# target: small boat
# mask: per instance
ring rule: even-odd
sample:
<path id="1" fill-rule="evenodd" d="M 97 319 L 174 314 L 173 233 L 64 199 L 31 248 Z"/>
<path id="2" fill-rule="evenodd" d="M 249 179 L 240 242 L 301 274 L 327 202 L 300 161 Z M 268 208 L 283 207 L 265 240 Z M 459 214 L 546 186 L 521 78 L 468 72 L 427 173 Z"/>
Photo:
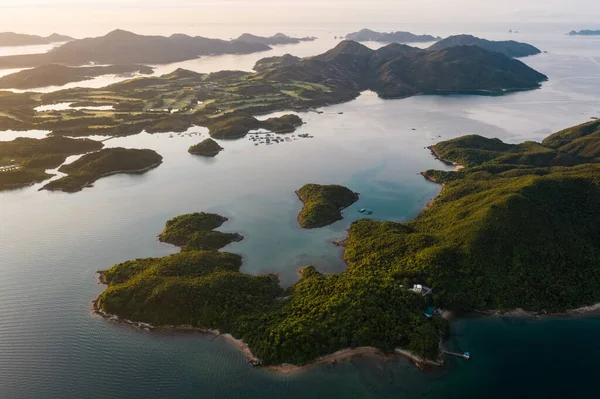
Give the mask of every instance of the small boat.
<path id="1" fill-rule="evenodd" d="M 370 215 L 374 212 L 368 208 L 362 208 L 357 212 L 367 215 Z"/>

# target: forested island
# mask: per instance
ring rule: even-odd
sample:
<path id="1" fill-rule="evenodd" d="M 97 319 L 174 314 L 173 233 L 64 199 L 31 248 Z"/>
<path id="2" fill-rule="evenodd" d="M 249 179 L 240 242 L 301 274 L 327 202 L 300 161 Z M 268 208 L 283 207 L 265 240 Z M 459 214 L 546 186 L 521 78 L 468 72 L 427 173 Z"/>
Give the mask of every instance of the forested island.
<path id="1" fill-rule="evenodd" d="M 492 41 L 480 38 L 470 35 L 455 35 L 439 41 L 431 46 L 430 46 L 429 50 L 440 50 L 446 48 L 458 46 L 477 46 L 488 51 L 497 52 L 501 53 L 509 57 L 514 58 L 524 57 L 533 55 L 540 54 L 541 50 L 529 44 L 513 41 Z"/>
<path id="2" fill-rule="evenodd" d="M 263 128 L 278 133 L 291 132 L 302 123 L 296 115 L 261 121 L 257 120 L 254 115 L 287 110 L 310 110 L 316 107 L 353 100 L 364 90 L 374 90 L 381 98 L 403 98 L 421 94 L 467 93 L 497 95 L 516 90 L 536 89 L 547 77 L 515 59 L 474 46 L 461 46 L 435 50 L 424 50 L 398 44 L 391 44 L 375 51 L 355 42 L 345 41 L 323 54 L 299 60 L 271 59 L 260 67 L 258 72 L 226 71 L 204 74 L 179 69 L 163 76 L 142 77 L 121 82 L 102 88 L 76 88 L 48 93 L 22 93 L 0 92 L 0 130 L 50 130 L 52 134 L 74 137 L 99 135 L 120 136 L 137 134 L 145 130 L 151 133 L 184 131 L 195 125 L 208 127 L 212 138 L 241 138 L 251 130 Z M 72 110 L 35 112 L 34 107 L 55 103 L 66 103 L 89 106 L 112 106 L 112 110 Z"/>
<path id="3" fill-rule="evenodd" d="M 153 68 L 141 65 L 118 65 L 106 66 L 84 67 L 70 67 L 62 65 L 53 64 L 49 64 L 25 70 L 4 76 L 0 78 L 0 89 L 14 88 L 15 89 L 27 89 L 51 86 L 61 86 L 73 82 L 77 82 L 87 80 L 97 76 L 108 75 L 119 75 L 135 73 L 146 74 L 153 74 Z"/>
<path id="4" fill-rule="evenodd" d="M 572 31 L 567 34 L 570 36 L 600 36 L 600 30 L 582 30 L 578 31 Z"/>
<path id="5" fill-rule="evenodd" d="M 359 31 L 347 34 L 345 39 L 359 42 L 366 41 L 372 41 L 386 43 L 406 43 L 427 42 L 431 42 L 441 40 L 441 38 L 430 35 L 418 35 L 408 32 L 399 31 L 386 33 L 373 31 L 369 29 L 363 29 Z"/>
<path id="6" fill-rule="evenodd" d="M 107 148 L 96 152 L 88 153 L 72 163 L 60 166 L 59 171 L 68 175 L 52 181 L 45 185 L 42 189 L 54 191 L 76 192 L 88 187 L 94 182 L 102 177 L 120 173 L 136 174 L 143 173 L 162 164 L 162 157 L 153 150 L 143 149 Z"/>
<path id="7" fill-rule="evenodd" d="M 234 139 L 246 136 L 247 133 L 252 130 L 265 129 L 275 133 L 293 133 L 297 128 L 303 124 L 302 119 L 296 115 L 290 114 L 271 118 L 261 121 L 253 117 L 246 114 L 234 114 L 229 117 L 215 120 L 208 125 L 210 135 L 215 138 L 226 139 Z"/>
<path id="8" fill-rule="evenodd" d="M 233 242 L 241 241 L 243 237 L 236 233 L 225 233 L 214 230 L 223 225 L 228 219 L 220 215 L 201 212 L 197 213 L 182 215 L 167 221 L 165 229 L 159 236 L 160 241 L 172 244 L 180 247 L 184 251 L 213 250 L 219 250 Z"/>
<path id="9" fill-rule="evenodd" d="M 24 46 L 49 44 L 56 43 L 67 42 L 75 40 L 71 37 L 55 33 L 45 37 L 35 35 L 23 34 L 11 32 L 0 32 L 0 47 Z"/>
<path id="10" fill-rule="evenodd" d="M 343 218 L 341 211 L 356 202 L 359 198 L 358 194 L 343 186 L 337 185 L 328 185 L 308 184 L 300 188 L 296 193 L 298 197 L 304 204 L 303 208 L 298 217 L 298 222 L 302 228 L 309 229 L 327 226 Z"/>
<path id="11" fill-rule="evenodd" d="M 235 40 L 248 43 L 256 43 L 270 46 L 271 45 L 296 44 L 301 42 L 312 41 L 317 39 L 314 37 L 306 37 L 298 38 L 290 37 L 282 33 L 278 33 L 270 37 L 264 37 L 253 35 L 248 33 L 244 33 L 239 37 Z"/>
<path id="12" fill-rule="evenodd" d="M 191 146 L 187 151 L 192 154 L 197 155 L 208 157 L 214 157 L 219 154 L 223 149 L 217 142 L 210 138 L 208 138 L 195 145 Z"/>
<path id="13" fill-rule="evenodd" d="M 596 223 L 600 210 L 600 121 L 595 121 L 553 134 L 540 143 L 509 144 L 479 136 L 467 136 L 436 144 L 431 148 L 440 159 L 463 164 L 466 168 L 452 172 L 430 170 L 423 173 L 426 178 L 444 185 L 442 193 L 413 222 L 401 223 L 360 220 L 353 224 L 344 243 L 347 272 L 324 276 L 311 266 L 302 269 L 300 281 L 285 290 L 278 285 L 276 275 L 250 276 L 239 272 L 240 256 L 212 251 L 189 250 L 161 259 L 140 259 L 117 265 L 103 274 L 108 287 L 95 304 L 101 311 L 134 321 L 163 325 L 187 325 L 218 330 L 243 340 L 263 364 L 305 364 L 319 357 L 342 349 L 368 346 L 391 352 L 398 348 L 406 348 L 416 355 L 431 359 L 439 357 L 439 342 L 449 334 L 447 321 L 435 315 L 429 319 L 423 309 L 431 305 L 457 310 L 511 310 L 519 307 L 531 311 L 560 311 L 600 302 L 600 231 Z M 187 237 L 220 226 L 225 219 L 216 215 L 198 214 L 167 225 L 166 231 L 181 231 L 182 240 L 169 238 L 187 245 Z M 432 291 L 427 297 L 412 289 L 413 284 L 425 284 Z"/>

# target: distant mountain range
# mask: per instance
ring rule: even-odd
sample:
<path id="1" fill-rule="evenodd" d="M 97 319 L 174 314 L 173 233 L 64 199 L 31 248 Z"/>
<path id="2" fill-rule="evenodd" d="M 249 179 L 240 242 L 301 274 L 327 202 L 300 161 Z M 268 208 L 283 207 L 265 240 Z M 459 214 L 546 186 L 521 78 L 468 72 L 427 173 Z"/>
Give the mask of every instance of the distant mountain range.
<path id="1" fill-rule="evenodd" d="M 392 32 L 388 33 L 376 32 L 368 29 L 364 29 L 357 32 L 346 35 L 346 39 L 359 42 L 366 41 L 371 41 L 387 43 L 436 42 L 428 49 L 435 50 L 458 46 L 478 46 L 489 51 L 499 52 L 513 58 L 522 57 L 541 53 L 541 51 L 535 47 L 528 44 L 514 41 L 491 41 L 470 35 L 456 35 L 443 39 L 429 35 L 418 35 L 408 32 Z"/>
<path id="2" fill-rule="evenodd" d="M 524 57 L 541 53 L 541 50 L 529 44 L 513 41 L 491 41 L 470 35 L 457 35 L 455 36 L 451 36 L 436 43 L 429 47 L 429 50 L 439 50 L 452 47 L 461 46 L 477 46 L 489 51 L 501 53 L 512 58 Z"/>
<path id="3" fill-rule="evenodd" d="M 71 41 L 44 54 L 19 55 L 0 57 L 0 68 L 19 68 L 32 67 L 48 64 L 82 65 L 91 63 L 104 64 L 164 64 L 183 61 L 197 58 L 202 55 L 223 54 L 245 54 L 269 50 L 269 46 L 259 43 L 250 43 L 239 40 L 228 41 L 217 39 L 211 39 L 197 36 L 193 37 L 182 34 L 174 34 L 168 37 L 162 36 L 145 36 L 122 30 L 115 30 L 104 36 Z"/>
<path id="4" fill-rule="evenodd" d="M 45 37 L 34 35 L 22 34 L 10 32 L 0 32 L 0 47 L 22 46 L 35 45 L 41 45 L 55 43 L 67 42 L 75 40 L 74 38 L 54 33 L 52 35 Z"/>
<path id="5" fill-rule="evenodd" d="M 574 30 L 570 32 L 567 34 L 570 36 L 600 36 L 600 30 L 586 30 L 574 31 Z"/>
<path id="6" fill-rule="evenodd" d="M 351 33 L 346 35 L 346 39 L 360 42 L 365 41 L 371 41 L 387 43 L 400 43 L 423 42 L 430 42 L 440 40 L 442 38 L 429 35 L 418 35 L 408 32 L 393 32 L 387 33 L 381 32 L 377 32 L 367 29 L 363 29 L 358 32 Z"/>
<path id="7" fill-rule="evenodd" d="M 456 46 L 435 50 L 424 50 L 400 44 L 390 44 L 378 50 L 373 50 L 354 41 L 343 41 L 333 49 L 321 55 L 302 59 L 287 66 L 278 66 L 262 73 L 267 81 L 289 82 L 302 81 L 324 84 L 351 92 L 358 92 L 371 89 L 384 98 L 398 98 L 421 94 L 450 93 L 499 94 L 507 91 L 537 88 L 547 77 L 524 64 L 501 53 L 489 51 L 477 46 Z M 277 66 L 277 60 L 269 60 Z"/>
<path id="8" fill-rule="evenodd" d="M 248 33 L 244 33 L 239 37 L 234 40 L 248 43 L 268 45 L 296 44 L 301 42 L 308 41 L 313 41 L 317 39 L 313 37 L 296 38 L 290 37 L 282 33 L 278 33 L 270 37 L 264 37 L 253 35 Z"/>

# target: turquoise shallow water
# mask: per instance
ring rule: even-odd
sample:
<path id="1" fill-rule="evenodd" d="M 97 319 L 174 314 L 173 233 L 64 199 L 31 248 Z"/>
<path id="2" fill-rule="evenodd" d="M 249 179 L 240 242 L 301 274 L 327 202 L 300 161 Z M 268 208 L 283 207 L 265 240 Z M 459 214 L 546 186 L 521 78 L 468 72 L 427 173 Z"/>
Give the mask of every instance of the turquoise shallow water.
<path id="1" fill-rule="evenodd" d="M 425 169 L 446 167 L 432 158 L 425 147 L 437 141 L 473 132 L 514 142 L 542 138 L 553 131 L 580 123 L 600 114 L 600 68 L 596 41 L 571 41 L 558 35 L 522 37 L 549 52 L 523 61 L 551 77 L 541 90 L 498 97 L 450 96 L 384 101 L 367 92 L 353 102 L 324 108 L 324 114 L 301 114 L 306 123 L 298 133 L 310 133 L 315 138 L 256 148 L 248 139 L 221 143 L 227 149 L 211 161 L 187 155 L 186 148 L 200 140 L 197 136 L 141 135 L 107 141 L 106 145 L 157 149 L 164 157 L 163 165 L 141 176 L 116 175 L 96 182 L 95 187 L 73 195 L 37 191 L 38 186 L 0 194 L 0 398 L 109 397 L 148 398 L 300 398 L 575 397 L 594 392 L 600 319 L 593 317 L 529 321 L 495 318 L 455 319 L 450 347 L 472 352 L 472 361 L 451 360 L 445 369 L 422 373 L 403 358 L 364 357 L 332 366 L 316 367 L 295 376 L 280 376 L 249 367 L 238 351 L 224 340 L 198 334 L 149 333 L 106 322 L 90 314 L 90 303 L 104 288 L 96 283 L 95 271 L 132 258 L 167 255 L 177 249 L 157 242 L 156 237 L 169 217 L 192 211 L 216 211 L 232 218 L 222 230 L 242 232 L 246 239 L 226 249 L 244 255 L 244 271 L 251 273 L 278 272 L 284 285 L 295 282 L 298 268 L 311 263 L 327 273 L 344 269 L 340 251 L 330 241 L 344 237 L 348 225 L 359 217 L 357 208 L 370 207 L 376 219 L 403 221 L 414 217 L 440 190 L 418 174 Z M 361 200 L 344 212 L 345 220 L 315 232 L 298 229 L 295 218 L 301 206 L 293 191 L 307 182 L 344 184 L 361 194 Z M 235 67 L 229 58 L 223 61 L 208 60 L 197 68 L 222 69 Z M 315 43 L 311 50 L 315 53 L 329 43 Z M 204 128 L 191 128 L 190 132 L 206 133 Z"/>

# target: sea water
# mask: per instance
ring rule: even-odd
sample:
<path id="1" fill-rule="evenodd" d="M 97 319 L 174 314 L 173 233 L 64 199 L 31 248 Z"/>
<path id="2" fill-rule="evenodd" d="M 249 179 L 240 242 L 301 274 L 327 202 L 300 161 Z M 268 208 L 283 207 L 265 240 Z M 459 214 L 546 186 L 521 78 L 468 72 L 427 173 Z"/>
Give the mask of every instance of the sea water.
<path id="1" fill-rule="evenodd" d="M 411 220 L 441 189 L 418 175 L 429 168 L 447 169 L 424 148 L 433 143 L 466 134 L 480 134 L 513 142 L 541 139 L 552 132 L 586 121 L 600 114 L 600 66 L 596 39 L 570 38 L 557 33 L 518 37 L 549 52 L 522 60 L 551 78 L 541 89 L 498 97 L 458 96 L 420 96 L 402 100 L 381 100 L 372 92 L 365 92 L 355 101 L 320 109 L 324 113 L 299 113 L 306 123 L 294 135 L 308 133 L 315 138 L 258 146 L 247 139 L 219 142 L 226 150 L 211 160 L 187 154 L 187 148 L 207 137 L 206 128 L 193 127 L 185 134 L 145 134 L 107 140 L 109 147 L 152 148 L 165 157 L 162 165 L 142 175 L 117 175 L 104 178 L 75 195 L 37 191 L 43 184 L 0 194 L 0 398 L 95 397 L 162 398 L 262 398 L 545 397 L 573 397 L 594 392 L 598 369 L 593 360 L 600 352 L 596 337 L 600 330 L 600 319 L 594 317 L 545 319 L 458 318 L 453 321 L 453 335 L 447 346 L 460 351 L 471 351 L 472 360 L 451 359 L 444 369 L 422 372 L 402 358 L 369 355 L 334 365 L 318 366 L 298 374 L 283 376 L 250 367 L 236 348 L 223 339 L 197 334 L 140 331 L 108 322 L 90 313 L 90 302 L 105 288 L 97 283 L 95 272 L 131 258 L 170 255 L 178 250 L 155 239 L 167 219 L 183 213 L 199 211 L 218 212 L 230 218 L 221 230 L 241 233 L 245 239 L 224 249 L 244 256 L 243 272 L 255 274 L 277 272 L 284 286 L 297 280 L 297 269 L 311 263 L 326 274 L 343 271 L 342 251 L 331 243 L 344 237 L 351 222 L 363 216 L 356 211 L 362 207 L 372 208 L 374 220 Z M 344 211 L 344 220 L 322 229 L 302 231 L 295 220 L 302 205 L 293 192 L 306 183 L 342 184 L 361 194 L 359 202 Z M 253 64 L 248 56 L 206 57 L 203 72 Z M 326 49 L 333 39 L 287 47 L 284 51 L 308 56 Z M 8 132 L 11 138 L 28 132 Z M 30 134 L 40 138 L 44 131 Z"/>

